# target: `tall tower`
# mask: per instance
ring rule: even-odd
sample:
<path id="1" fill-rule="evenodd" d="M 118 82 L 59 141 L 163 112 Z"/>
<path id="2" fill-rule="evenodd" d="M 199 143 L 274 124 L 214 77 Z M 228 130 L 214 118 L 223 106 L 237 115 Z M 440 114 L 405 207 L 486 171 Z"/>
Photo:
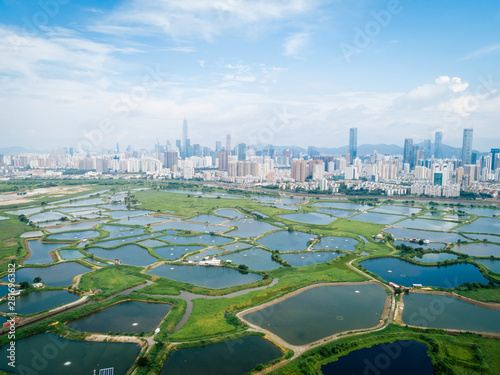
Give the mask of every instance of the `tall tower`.
<path id="1" fill-rule="evenodd" d="M 231 155 L 232 152 L 231 147 L 231 135 L 228 133 L 226 137 L 226 150 L 228 153 L 228 155 Z"/>
<path id="2" fill-rule="evenodd" d="M 407 138 L 405 139 L 404 148 L 404 157 L 403 162 L 409 164 L 411 170 L 414 166 L 414 156 L 413 143 L 413 139 L 411 138 Z"/>
<path id="3" fill-rule="evenodd" d="M 464 129 L 463 134 L 462 158 L 462 164 L 463 166 L 468 165 L 472 163 L 472 148 L 473 134 L 473 130 L 474 129 L 470 128 L 468 129 Z"/>
<path id="4" fill-rule="evenodd" d="M 182 146 L 185 147 L 186 147 L 186 141 L 188 138 L 188 128 L 187 119 L 185 118 L 183 122 L 183 126 L 182 143 L 183 141 Z"/>
<path id="5" fill-rule="evenodd" d="M 442 153 L 442 135 L 443 135 L 441 131 L 436 131 L 435 136 L 434 152 L 434 156 L 436 159 L 440 159 L 443 158 Z"/>
<path id="6" fill-rule="evenodd" d="M 353 161 L 357 156 L 357 128 L 350 128 L 349 143 L 349 152 L 352 159 Z"/>

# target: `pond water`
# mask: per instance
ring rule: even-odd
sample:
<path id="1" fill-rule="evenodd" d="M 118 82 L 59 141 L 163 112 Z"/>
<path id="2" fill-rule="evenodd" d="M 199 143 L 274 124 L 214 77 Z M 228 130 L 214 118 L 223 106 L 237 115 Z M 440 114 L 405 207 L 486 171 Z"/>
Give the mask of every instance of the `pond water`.
<path id="1" fill-rule="evenodd" d="M 420 216 L 425 217 L 429 217 L 438 218 L 444 215 L 444 213 L 437 211 L 430 211 Z"/>
<path id="2" fill-rule="evenodd" d="M 152 213 L 152 211 L 140 210 L 122 210 L 124 211 L 118 210 L 120 211 L 116 211 L 106 212 L 104 213 L 114 219 L 122 219 L 130 217 L 130 218 L 135 217 L 141 216 Z"/>
<path id="3" fill-rule="evenodd" d="M 27 238 L 36 237 L 40 237 L 44 235 L 43 231 L 37 230 L 39 231 L 31 231 L 23 233 L 20 236 L 20 238 Z"/>
<path id="4" fill-rule="evenodd" d="M 490 218 L 482 218 L 482 217 L 469 224 L 467 224 L 457 229 L 458 231 L 465 232 L 479 233 L 492 234 L 496 234 L 500 233 L 500 219 Z"/>
<path id="5" fill-rule="evenodd" d="M 16 284 L 25 281 L 32 283 L 34 278 L 38 276 L 42 278 L 43 282 L 48 286 L 58 287 L 71 285 L 73 277 L 77 275 L 89 272 L 91 269 L 85 267 L 75 262 L 64 262 L 66 263 L 61 263 L 47 267 L 21 268 L 16 270 Z M 1 280 L 6 282 L 7 276 Z"/>
<path id="6" fill-rule="evenodd" d="M 356 246 L 359 241 L 355 239 L 346 237 L 327 236 L 322 238 L 321 238 L 319 242 L 311 249 L 316 250 L 337 250 L 354 251 Z"/>
<path id="7" fill-rule="evenodd" d="M 159 237 L 157 238 L 171 243 L 178 244 L 200 243 L 206 245 L 215 246 L 220 245 L 234 240 L 231 238 L 208 234 L 202 234 L 195 236 L 190 236 L 168 235 Z"/>
<path id="8" fill-rule="evenodd" d="M 281 254 L 281 258 L 289 263 L 293 267 L 300 267 L 307 266 L 313 264 L 321 263 L 326 262 L 342 254 L 339 253 L 331 252 L 308 252 L 305 253 Z"/>
<path id="9" fill-rule="evenodd" d="M 105 224 L 107 225 L 103 225 L 102 229 L 109 232 L 115 232 L 129 230 L 133 229 L 133 228 L 129 226 L 119 225 Z"/>
<path id="10" fill-rule="evenodd" d="M 253 245 L 247 243 L 241 242 L 236 242 L 231 244 L 225 245 L 224 244 L 223 249 L 229 251 L 243 250 L 244 249 L 251 248 Z"/>
<path id="11" fill-rule="evenodd" d="M 210 248 L 212 249 L 203 250 L 196 254 L 190 256 L 185 259 L 187 261 L 198 262 L 204 259 L 204 257 L 211 255 L 219 254 L 220 253 L 225 254 L 226 252 L 220 249 L 216 248 Z"/>
<path id="12" fill-rule="evenodd" d="M 481 241 L 485 239 L 489 241 L 489 242 L 500 243 L 500 236 L 491 235 L 481 234 L 471 234 L 467 233 L 466 236 L 471 238 L 472 239 L 476 239 L 481 240 Z"/>
<path id="13" fill-rule="evenodd" d="M 256 211 L 252 211 L 252 215 L 253 214 L 257 215 L 263 218 L 269 218 L 269 216 L 262 213 L 263 212 Z"/>
<path id="14" fill-rule="evenodd" d="M 154 248 L 155 247 L 164 246 L 166 245 L 165 242 L 159 241 L 155 239 L 149 239 L 147 240 L 141 241 L 137 244 L 139 244 L 143 246 Z"/>
<path id="15" fill-rule="evenodd" d="M 264 204 L 267 206 L 271 206 L 280 209 L 292 210 L 295 211 L 299 209 L 298 206 L 289 205 L 281 204 L 276 204 L 270 205 Z"/>
<path id="16" fill-rule="evenodd" d="M 374 327 L 380 322 L 380 314 L 382 314 L 386 298 L 386 294 L 383 287 L 373 284 L 356 285 L 320 286 L 309 289 L 259 310 L 243 315 L 246 320 L 274 333 L 289 343 L 295 345 L 304 345 L 337 333 L 358 329 Z"/>
<path id="17" fill-rule="evenodd" d="M 214 224 L 219 224 L 225 222 L 229 220 L 228 218 L 224 218 L 217 216 L 213 215 L 209 215 L 203 214 L 205 215 L 199 215 L 192 218 L 186 219 L 186 221 L 203 223 Z"/>
<path id="18" fill-rule="evenodd" d="M 330 215 L 332 215 L 338 217 L 347 217 L 357 213 L 357 211 L 347 210 L 335 209 L 321 208 L 317 210 L 318 212 L 323 213 Z"/>
<path id="19" fill-rule="evenodd" d="M 386 213 L 392 214 L 407 215 L 415 214 L 421 211 L 421 209 L 419 208 L 410 207 L 406 206 L 388 205 L 383 205 L 381 206 L 371 210 L 371 212 Z"/>
<path id="20" fill-rule="evenodd" d="M 62 259 L 64 260 L 77 259 L 85 257 L 79 250 L 60 250 L 59 253 Z"/>
<path id="21" fill-rule="evenodd" d="M 32 208 L 24 208 L 16 210 L 6 211 L 5 212 L 12 215 L 19 215 L 23 214 L 27 216 L 40 212 L 41 210 L 46 208 L 42 207 L 34 207 Z"/>
<path id="22" fill-rule="evenodd" d="M 305 250 L 307 247 L 307 242 L 311 239 L 315 237 L 315 235 L 297 231 L 278 231 L 265 236 L 258 240 L 257 243 L 266 247 L 272 250 L 285 251 L 296 251 Z"/>
<path id="23" fill-rule="evenodd" d="M 378 224 L 389 224 L 402 219 L 406 216 L 401 216 L 389 214 L 378 213 L 366 212 L 367 213 L 362 213 L 353 217 L 349 218 L 349 220 L 366 222 Z"/>
<path id="24" fill-rule="evenodd" d="M 414 260 L 425 263 L 441 262 L 447 260 L 454 260 L 458 258 L 458 256 L 454 254 L 446 253 L 427 253 L 429 254 L 425 254 L 420 258 L 416 256 L 412 259 Z"/>
<path id="25" fill-rule="evenodd" d="M 307 198 L 304 199 L 303 197 L 283 197 L 280 202 L 282 204 L 286 204 L 297 205 L 304 204 L 308 202 Z"/>
<path id="26" fill-rule="evenodd" d="M 138 241 L 146 239 L 148 239 L 157 235 L 158 234 L 150 233 L 152 234 L 147 234 L 143 235 L 130 237 L 121 239 L 120 238 L 113 240 L 98 242 L 93 245 L 109 248 L 114 247 L 120 245 L 128 243 L 132 243 Z"/>
<path id="27" fill-rule="evenodd" d="M 448 214 L 443 218 L 447 220 L 461 221 L 468 220 L 470 217 L 470 215 L 458 214 Z"/>
<path id="28" fill-rule="evenodd" d="M 469 244 L 463 244 L 457 245 L 453 247 L 453 251 L 454 251 L 470 255 L 471 256 L 483 257 L 487 257 L 491 256 L 500 257 L 500 245 L 488 243 L 473 243 Z"/>
<path id="29" fill-rule="evenodd" d="M 159 223 L 168 221 L 168 219 L 154 216 L 139 216 L 137 217 L 123 218 L 117 222 L 118 224 L 135 225 L 145 226 L 151 224 Z"/>
<path id="30" fill-rule="evenodd" d="M 391 234 L 396 238 L 403 239 L 420 239 L 433 241 L 440 242 L 455 242 L 459 239 L 463 240 L 466 239 L 457 233 L 434 232 L 418 230 L 401 228 L 391 228 L 384 231 Z"/>
<path id="31" fill-rule="evenodd" d="M 425 243 L 421 245 L 417 242 L 403 241 L 399 240 L 395 240 L 393 245 L 400 245 L 404 244 L 404 245 L 413 247 L 414 248 L 422 248 L 426 250 L 433 250 L 442 249 L 447 245 L 444 243 L 431 243 L 425 244 Z"/>
<path id="32" fill-rule="evenodd" d="M 80 230 L 84 230 L 93 228 L 93 226 L 101 223 L 107 221 L 105 220 L 95 220 L 91 221 L 88 221 L 76 223 L 72 223 L 59 227 L 51 228 L 47 228 L 48 233 L 56 233 L 70 231 Z"/>
<path id="33" fill-rule="evenodd" d="M 272 261 L 271 256 L 273 255 L 269 252 L 258 248 L 254 249 L 250 249 L 217 257 L 222 260 L 231 260 L 233 264 L 239 265 L 243 264 L 249 267 L 249 269 L 256 271 L 265 271 L 280 267 L 281 266 L 279 263 Z"/>
<path id="34" fill-rule="evenodd" d="M 484 259 L 476 259 L 473 261 L 482 264 L 487 267 L 490 271 L 500 274 L 500 261 L 496 260 Z"/>
<path id="35" fill-rule="evenodd" d="M 372 208 L 372 206 L 362 204 L 358 204 L 345 202 L 318 202 L 311 205 L 314 206 L 318 207 L 337 208 L 351 210 L 366 210 Z"/>
<path id="36" fill-rule="evenodd" d="M 224 232 L 230 229 L 225 226 L 209 224 L 202 224 L 186 222 L 176 221 L 166 223 L 154 225 L 152 230 L 157 231 L 167 229 L 171 229 L 186 230 L 200 232 Z M 229 225 L 228 223 L 224 225 Z"/>
<path id="37" fill-rule="evenodd" d="M 147 250 L 137 245 L 133 244 L 129 244 L 110 250 L 99 248 L 90 248 L 86 250 L 88 253 L 92 253 L 96 256 L 100 258 L 111 260 L 120 259 L 121 264 L 125 264 L 137 266 L 147 266 L 160 260 L 149 254 Z"/>
<path id="38" fill-rule="evenodd" d="M 57 220 L 66 215 L 56 212 L 48 211 L 50 212 L 45 212 L 36 214 L 29 217 L 29 220 L 35 223 L 39 222 Z"/>
<path id="39" fill-rule="evenodd" d="M 185 254 L 191 252 L 202 249 L 204 246 L 189 245 L 185 245 L 179 246 L 168 246 L 158 247 L 153 250 L 161 257 L 165 259 L 172 260 L 180 258 Z M 217 252 L 221 252 L 218 249 Z"/>
<path id="40" fill-rule="evenodd" d="M 270 203 L 275 202 L 280 200 L 280 197 L 266 196 L 253 196 L 249 198 L 251 199 L 260 202 L 266 203 Z"/>
<path id="41" fill-rule="evenodd" d="M 65 232 L 54 234 L 52 234 L 47 237 L 48 239 L 65 240 L 78 240 L 88 238 L 94 238 L 99 236 L 99 232 L 98 231 L 86 230 L 88 231 L 70 232 Z"/>
<path id="42" fill-rule="evenodd" d="M 89 206 L 101 204 L 105 203 L 103 199 L 99 198 L 93 198 L 89 199 L 86 199 L 75 201 L 70 202 L 69 200 L 57 201 L 59 202 L 52 202 L 55 204 L 62 203 L 64 202 L 63 206 L 70 206 L 74 207 L 79 206 Z M 76 198 L 80 198 L 82 197 L 78 197 Z"/>
<path id="43" fill-rule="evenodd" d="M 67 324 L 69 328 L 84 332 L 103 333 L 113 332 L 128 333 L 142 333 L 140 332 L 150 333 L 155 330 L 171 309 L 171 305 L 162 303 L 152 303 L 136 301 L 125 301 L 113 305 L 78 319 L 74 320 Z"/>
<path id="44" fill-rule="evenodd" d="M 122 238 L 144 234 L 144 229 L 133 229 L 131 230 L 130 230 L 110 232 L 110 235 L 105 239 L 107 240 L 117 238 Z"/>
<path id="45" fill-rule="evenodd" d="M 486 284 L 489 282 L 481 273 L 478 267 L 471 264 L 457 264 L 446 266 L 423 266 L 417 265 L 395 258 L 378 258 L 364 261 L 360 263 L 362 266 L 386 280 L 401 285 L 409 287 L 415 284 L 421 284 L 427 286 L 431 286 L 449 288 L 455 287 L 467 282 L 474 282 Z"/>
<path id="46" fill-rule="evenodd" d="M 170 264 L 163 264 L 147 272 L 148 274 L 152 274 L 174 280 L 189 283 L 208 288 L 216 289 L 229 287 L 238 285 L 249 284 L 261 279 L 261 276 L 251 273 L 243 274 L 236 270 L 222 267 L 202 266 L 178 266 Z"/>
<path id="47" fill-rule="evenodd" d="M 426 230 L 446 231 L 451 229 L 458 224 L 455 222 L 449 222 L 440 220 L 422 219 L 407 219 L 396 224 L 396 226 L 407 228 Z"/>
<path id="48" fill-rule="evenodd" d="M 336 219 L 329 216 L 319 213 L 311 212 L 313 213 L 301 213 L 291 214 L 277 215 L 280 217 L 285 219 L 303 223 L 321 225 L 326 225 L 330 223 Z"/>
<path id="49" fill-rule="evenodd" d="M 474 331 L 495 332 L 500 332 L 500 310 L 493 310 L 471 304 L 452 297 L 434 294 L 412 293 L 403 297 L 404 307 L 402 318 L 403 322 L 410 325 L 433 328 L 470 330 Z"/>
<path id="50" fill-rule="evenodd" d="M 278 229 L 278 227 L 272 225 L 265 222 L 253 219 L 239 219 L 241 220 L 236 220 L 229 223 L 227 225 L 235 226 L 239 228 L 227 234 L 233 236 L 244 238 L 257 237 L 269 231 Z"/>
<path id="51" fill-rule="evenodd" d="M 34 291 L 16 298 L 15 303 L 15 312 L 22 315 L 30 315 L 34 314 L 76 301 L 81 297 L 77 295 L 70 293 L 66 290 L 48 290 L 46 291 Z M 4 303 L 0 305 L 0 311 L 7 312 L 8 310 L 8 305 Z"/>
<path id="52" fill-rule="evenodd" d="M 434 370 L 431 359 L 427 354 L 428 349 L 425 344 L 415 341 L 394 341 L 396 342 L 377 345 L 371 347 L 353 351 L 334 362 L 321 366 L 321 371 L 323 375 L 383 374 L 386 375 L 434 375 Z"/>
<path id="53" fill-rule="evenodd" d="M 248 336 L 239 339 L 205 346 L 178 350 L 173 352 L 167 359 L 160 374 L 163 375 L 183 375 L 187 374 L 192 375 L 214 374 L 221 375 L 242 375 L 253 369 L 256 365 L 266 363 L 282 355 L 281 350 L 269 341 L 257 336 Z"/>
<path id="54" fill-rule="evenodd" d="M 46 243 L 39 240 L 30 240 L 26 242 L 31 253 L 30 257 L 22 263 L 26 264 L 53 263 L 52 259 L 49 253 L 54 250 L 65 247 L 69 246 L 72 244 L 64 243 Z"/>
<path id="55" fill-rule="evenodd" d="M 136 359 L 141 349 L 139 345 L 131 343 L 88 342 L 65 339 L 50 333 L 44 333 L 22 339 L 16 342 L 17 353 L 30 353 L 30 355 L 16 355 L 16 368 L 26 374 L 49 375 L 85 375 L 92 374 L 100 369 L 114 367 L 114 374 L 125 374 Z M 0 348 L 0 370 L 11 371 L 11 367 L 7 363 L 7 356 L 8 344 Z"/>
<path id="56" fill-rule="evenodd" d="M 457 207 L 456 210 L 459 210 L 468 213 L 481 216 L 487 216 L 491 217 L 494 215 L 500 215 L 500 211 L 499 209 L 483 207 Z"/>

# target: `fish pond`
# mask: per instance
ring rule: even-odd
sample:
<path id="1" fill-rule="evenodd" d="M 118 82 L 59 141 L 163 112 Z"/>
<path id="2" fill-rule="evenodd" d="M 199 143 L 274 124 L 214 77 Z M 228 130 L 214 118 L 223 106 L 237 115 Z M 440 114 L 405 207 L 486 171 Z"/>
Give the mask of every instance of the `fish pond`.
<path id="1" fill-rule="evenodd" d="M 50 255 L 50 252 L 60 248 L 66 247 L 72 245 L 67 243 L 46 243 L 39 240 L 31 240 L 26 242 L 31 254 L 28 259 L 23 262 L 23 264 L 33 264 L 48 263 L 52 263 L 52 259 Z"/>
<path id="2" fill-rule="evenodd" d="M 311 249 L 316 250 L 337 250 L 354 251 L 359 241 L 352 238 L 344 237 L 327 236 L 321 238 L 317 244 Z"/>
<path id="3" fill-rule="evenodd" d="M 249 372 L 259 364 L 263 364 L 281 356 L 282 354 L 281 350 L 269 341 L 257 336 L 248 336 L 239 339 L 220 343 L 174 351 L 167 359 L 160 374 L 163 375 L 183 375 L 187 374 L 192 375 L 214 374 L 221 375 L 242 375 Z"/>
<path id="4" fill-rule="evenodd" d="M 399 240 L 395 240 L 393 245 L 404 245 L 409 246 L 415 248 L 422 248 L 425 250 L 433 250 L 442 249 L 447 245 L 444 243 L 435 242 L 431 243 L 425 244 L 420 244 L 417 242 L 403 241 Z"/>
<path id="5" fill-rule="evenodd" d="M 447 260 L 454 260 L 458 258 L 458 256 L 454 254 L 446 253 L 426 253 L 428 254 L 424 254 L 421 258 L 417 256 L 413 258 L 413 260 L 425 263 L 441 262 Z"/>
<path id="6" fill-rule="evenodd" d="M 91 253 L 100 258 L 111 260 L 120 259 L 121 263 L 130 265 L 139 266 L 146 266 L 156 262 L 159 260 L 151 255 L 149 253 L 146 249 L 134 244 L 129 244 L 114 249 L 90 248 L 85 251 Z"/>
<path id="7" fill-rule="evenodd" d="M 274 232 L 259 239 L 257 243 L 266 247 L 272 250 L 285 251 L 296 251 L 305 250 L 307 247 L 307 242 L 312 239 L 314 235 L 302 232 L 296 231 L 277 231 L 279 232 Z"/>
<path id="8" fill-rule="evenodd" d="M 458 224 L 456 222 L 452 222 L 439 220 L 425 219 L 406 219 L 396 224 L 396 226 L 406 228 L 425 230 L 441 231 L 445 231 L 450 230 Z"/>
<path id="9" fill-rule="evenodd" d="M 471 256 L 482 257 L 490 257 L 488 256 L 500 257 L 500 245 L 496 244 L 488 243 L 471 243 L 469 244 L 459 244 L 453 247 L 453 251 L 466 254 Z"/>
<path id="10" fill-rule="evenodd" d="M 111 332 L 130 333 L 142 333 L 140 332 L 150 333 L 155 330 L 171 309 L 171 305 L 160 303 L 152 303 L 137 301 L 124 301 L 116 304 L 80 318 L 72 321 L 67 325 L 69 328 L 84 332 L 105 333 Z"/>
<path id="11" fill-rule="evenodd" d="M 205 247 L 201 246 L 191 245 L 186 245 L 170 246 L 168 245 L 166 246 L 154 248 L 154 251 L 161 257 L 165 259 L 172 260 L 180 258 L 185 254 L 191 252 L 199 250 Z"/>
<path id="12" fill-rule="evenodd" d="M 202 266 L 180 266 L 169 264 L 163 264 L 147 272 L 148 274 L 152 274 L 174 280 L 213 289 L 217 289 L 252 283 L 261 279 L 261 276 L 251 273 L 242 273 L 236 270 L 224 267 Z"/>
<path id="13" fill-rule="evenodd" d="M 455 242 L 459 239 L 464 240 L 466 239 L 457 233 L 435 232 L 419 230 L 412 229 L 398 228 L 390 228 L 384 231 L 391 234 L 396 238 L 401 239 L 426 239 L 430 241 L 441 242 Z"/>
<path id="14" fill-rule="evenodd" d="M 326 225 L 332 222 L 332 221 L 336 219 L 329 216 L 319 213 L 312 212 L 310 213 L 303 213 L 289 214 L 279 215 L 281 218 L 297 222 L 311 224 L 322 225 Z"/>
<path id="15" fill-rule="evenodd" d="M 467 302 L 459 300 L 453 297 L 434 294 L 410 293 L 409 295 L 405 295 L 403 300 L 404 304 L 402 319 L 404 323 L 411 325 L 429 328 L 454 329 L 500 333 L 500 310 L 489 309 L 471 304 Z"/>
<path id="16" fill-rule="evenodd" d="M 90 230 L 84 230 L 86 231 L 70 232 L 66 232 L 48 235 L 47 239 L 64 240 L 79 240 L 89 238 L 94 238 L 99 236 L 99 232 L 98 231 Z"/>
<path id="17" fill-rule="evenodd" d="M 330 285 L 313 287 L 291 297 L 286 298 L 269 306 L 256 311 L 245 314 L 244 318 L 251 323 L 259 326 L 277 335 L 287 342 L 293 345 L 304 345 L 334 334 L 346 331 L 375 327 L 380 321 L 387 296 L 383 287 L 375 284 L 360 284 L 358 285 Z"/>
<path id="18" fill-rule="evenodd" d="M 401 216 L 389 214 L 369 212 L 365 212 L 367 213 L 362 213 L 348 219 L 349 220 L 366 222 L 378 224 L 389 224 L 405 218 L 405 216 Z"/>
<path id="19" fill-rule="evenodd" d="M 326 262 L 342 254 L 338 253 L 332 252 L 302 252 L 304 253 L 299 253 L 281 254 L 281 258 L 289 263 L 293 267 L 301 267 L 310 265 L 320 263 Z"/>
<path id="20" fill-rule="evenodd" d="M 435 372 L 430 358 L 427 354 L 428 349 L 425 344 L 415 341 L 394 341 L 396 342 L 376 345 L 369 348 L 365 348 L 353 351 L 334 362 L 321 366 L 321 371 L 323 375 L 383 374 L 384 375 L 433 375 Z"/>
<path id="21" fill-rule="evenodd" d="M 136 359 L 141 349 L 140 345 L 129 343 L 91 342 L 69 340 L 50 333 L 45 333 L 27 337 L 16 342 L 16 349 L 18 353 L 30 353 L 30 355 L 16 355 L 16 369 L 22 369 L 24 374 L 51 375 L 85 375 L 92 374 L 100 369 L 114 367 L 114 374 L 125 374 Z M 7 363 L 7 356 L 8 344 L 0 348 L 0 370 L 11 371 L 12 369 Z"/>
<path id="22" fill-rule="evenodd" d="M 16 298 L 15 305 L 16 313 L 23 315 L 30 315 L 34 314 L 76 301 L 81 297 L 76 294 L 69 293 L 67 290 L 51 290 L 43 291 L 37 290 Z M 8 311 L 8 307 L 6 303 L 0 305 L 0 311 L 6 312 Z"/>
<path id="23" fill-rule="evenodd" d="M 384 213 L 402 215 L 408 215 L 415 214 L 421 211 L 421 209 L 419 208 L 410 207 L 406 206 L 390 205 L 383 205 L 381 206 L 371 210 L 371 212 Z"/>
<path id="24" fill-rule="evenodd" d="M 278 229 L 278 227 L 272 225 L 265 222 L 252 219 L 239 219 L 226 224 L 226 225 L 235 226 L 237 227 L 237 229 L 228 233 L 228 235 L 242 238 L 257 237 L 269 231 Z"/>
<path id="25" fill-rule="evenodd" d="M 457 229 L 458 231 L 465 232 L 479 233 L 492 234 L 496 234 L 500 233 L 500 219 L 492 218 L 485 218 L 481 217 L 469 224 L 467 224 Z"/>
<path id="26" fill-rule="evenodd" d="M 481 259 L 476 259 L 473 261 L 482 264 L 487 267 L 490 271 L 500 274 L 500 262 L 499 260 Z"/>
<path id="27" fill-rule="evenodd" d="M 280 267 L 281 266 L 279 263 L 272 261 L 271 256 L 273 255 L 269 252 L 258 248 L 254 249 L 250 249 L 217 257 L 222 260 L 231 260 L 233 264 L 240 265 L 245 265 L 249 267 L 249 269 L 256 271 L 265 271 Z"/>
<path id="28" fill-rule="evenodd" d="M 390 282 L 410 287 L 414 284 L 421 284 L 427 286 L 453 288 L 467 282 L 488 284 L 489 282 L 481 273 L 478 267 L 471 264 L 455 264 L 447 266 L 422 266 L 413 264 L 397 258 L 378 258 L 364 261 L 360 263 L 364 268 Z"/>
<path id="29" fill-rule="evenodd" d="M 25 281 L 32 283 L 35 277 L 41 277 L 44 284 L 50 286 L 58 287 L 71 285 L 73 277 L 77 275 L 89 272 L 91 269 L 85 267 L 75 262 L 65 262 L 46 267 L 21 268 L 16 270 L 16 282 L 19 283 Z M 1 280 L 6 282 L 7 276 Z"/>

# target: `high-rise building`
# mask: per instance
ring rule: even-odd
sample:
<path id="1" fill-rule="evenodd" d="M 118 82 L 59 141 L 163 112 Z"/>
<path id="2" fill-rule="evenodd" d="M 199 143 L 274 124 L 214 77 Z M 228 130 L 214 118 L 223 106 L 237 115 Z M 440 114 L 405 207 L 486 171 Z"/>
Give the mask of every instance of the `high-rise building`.
<path id="1" fill-rule="evenodd" d="M 188 138 L 188 125 L 186 117 L 183 122 L 183 126 L 182 141 L 182 146 L 185 147 L 186 147 L 186 142 Z"/>
<path id="2" fill-rule="evenodd" d="M 440 159 L 443 158 L 442 151 L 442 132 L 440 131 L 436 131 L 435 136 L 434 152 L 434 156 L 436 159 Z"/>
<path id="3" fill-rule="evenodd" d="M 354 160 L 357 156 L 357 128 L 350 128 L 349 143 L 349 152 L 351 156 L 352 160 Z"/>
<path id="4" fill-rule="evenodd" d="M 166 152 L 166 167 L 170 169 L 172 172 L 176 172 L 177 171 L 178 159 L 178 155 L 177 151 L 171 150 L 170 150 Z"/>
<path id="5" fill-rule="evenodd" d="M 472 163 L 472 149 L 473 133 L 473 129 L 471 128 L 467 128 L 469 129 L 464 129 L 463 134 L 462 158 L 462 165 L 468 165 Z"/>
<path id="6" fill-rule="evenodd" d="M 245 143 L 241 143 L 239 144 L 238 145 L 238 153 L 237 151 L 238 157 L 238 161 L 245 161 L 246 159 L 246 154 L 247 148 Z"/>
<path id="7" fill-rule="evenodd" d="M 222 144 L 221 141 L 216 141 L 216 144 L 215 149 L 216 153 L 220 152 L 222 148 Z"/>
<path id="8" fill-rule="evenodd" d="M 431 156 L 431 140 L 429 139 L 425 140 L 424 141 L 424 145 L 423 149 L 424 153 L 424 159 L 429 159 Z"/>
<path id="9" fill-rule="evenodd" d="M 223 171 L 227 171 L 228 169 L 228 151 L 222 151 L 220 152 L 219 153 L 219 170 Z"/>
<path id="10" fill-rule="evenodd" d="M 226 139 L 226 150 L 228 153 L 228 155 L 231 155 L 231 135 L 229 134 L 227 134 Z"/>
<path id="11" fill-rule="evenodd" d="M 291 176 L 295 181 L 300 182 L 304 182 L 306 178 L 306 161 L 302 159 L 298 160 L 293 160 L 291 164 Z"/>
<path id="12" fill-rule="evenodd" d="M 494 148 L 496 149 L 491 149 L 491 161 L 492 159 L 491 166 L 491 170 L 493 171 L 497 168 L 499 168 L 499 159 L 500 149 L 498 148 Z"/>
<path id="13" fill-rule="evenodd" d="M 411 138 L 407 138 L 405 139 L 404 148 L 404 155 L 403 163 L 408 163 L 410 166 L 410 170 L 413 169 L 415 162 L 414 156 L 413 139 Z"/>

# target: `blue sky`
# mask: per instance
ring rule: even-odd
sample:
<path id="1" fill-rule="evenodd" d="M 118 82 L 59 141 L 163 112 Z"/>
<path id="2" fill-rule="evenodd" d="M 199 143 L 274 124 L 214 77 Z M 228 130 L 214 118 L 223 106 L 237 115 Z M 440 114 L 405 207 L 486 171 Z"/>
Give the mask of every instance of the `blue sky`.
<path id="1" fill-rule="evenodd" d="M 402 145 L 405 137 L 413 137 L 416 143 L 432 137 L 436 130 L 444 131 L 443 142 L 460 148 L 462 128 L 474 127 L 474 149 L 485 150 L 499 146 L 500 94 L 500 2 L 491 0 L 478 2 L 471 1 L 255 0 L 120 0 L 112 1 L 42 0 L 38 1 L 0 0 L 0 147 L 19 145 L 41 149 L 68 146 L 98 150 L 120 144 L 147 148 L 180 138 L 183 117 L 187 117 L 192 142 L 212 146 L 230 133 L 234 142 L 301 146 L 338 147 L 348 143 L 349 127 L 358 127 L 358 144 L 392 143 Z"/>

